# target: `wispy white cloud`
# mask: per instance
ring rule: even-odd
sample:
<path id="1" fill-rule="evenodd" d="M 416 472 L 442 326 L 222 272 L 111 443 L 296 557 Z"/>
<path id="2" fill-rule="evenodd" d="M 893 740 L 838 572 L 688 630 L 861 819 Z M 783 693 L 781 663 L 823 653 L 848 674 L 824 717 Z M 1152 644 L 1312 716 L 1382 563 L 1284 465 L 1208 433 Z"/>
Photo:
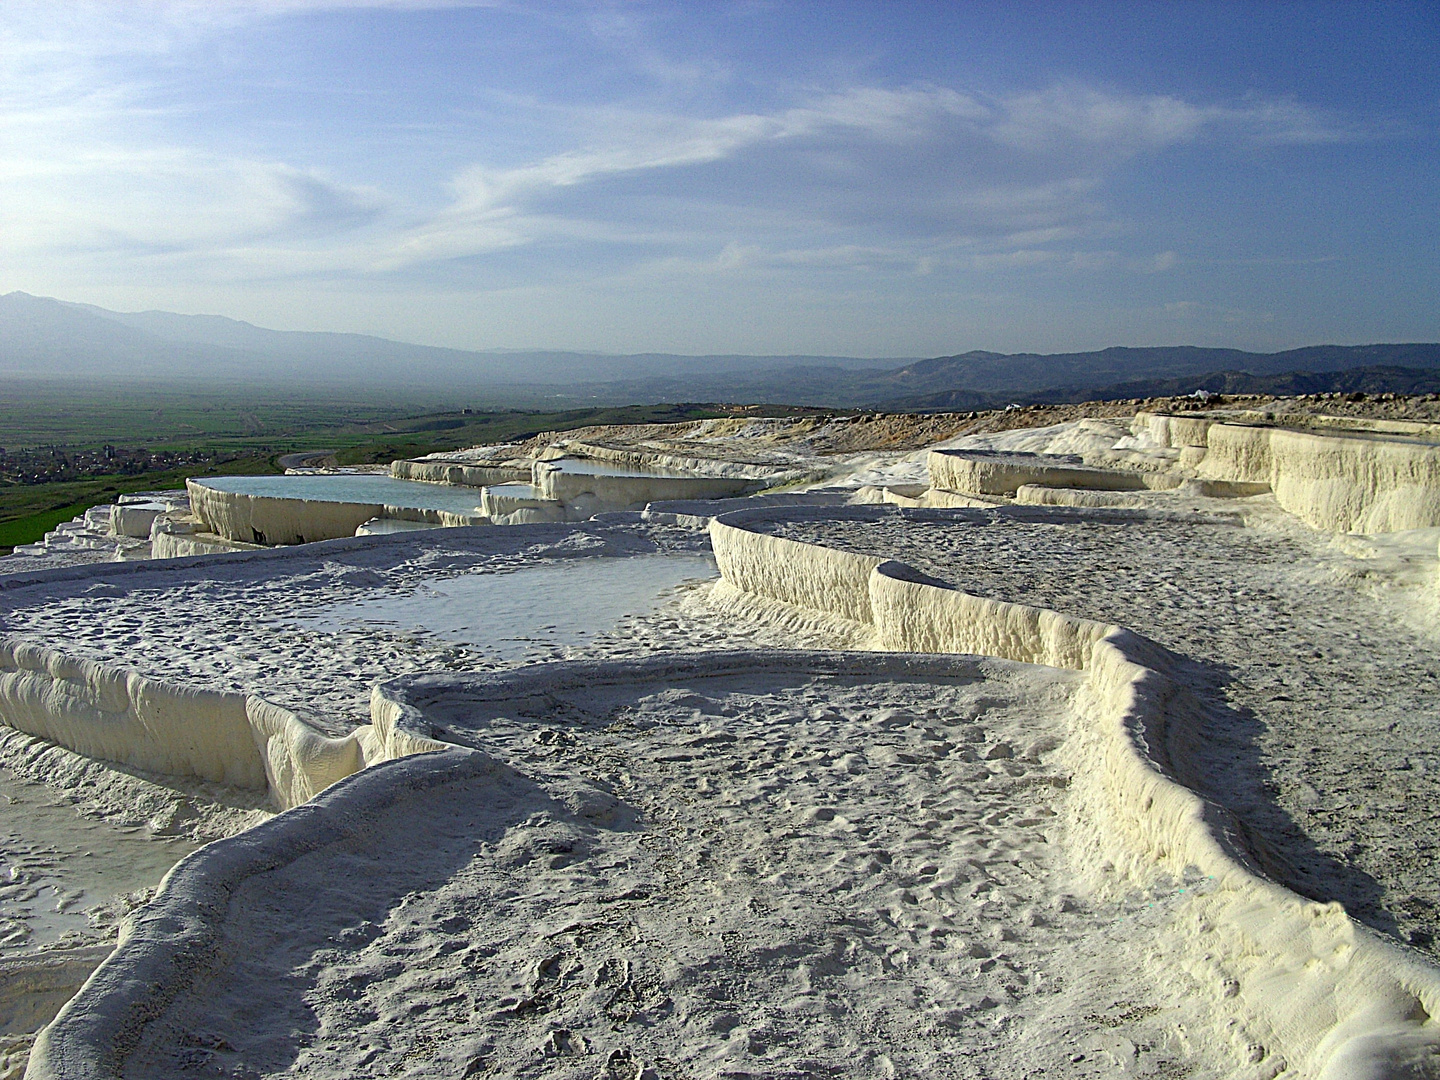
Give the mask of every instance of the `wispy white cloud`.
<path id="1" fill-rule="evenodd" d="M 1107 249 L 1085 251 L 1082 243 L 1115 231 L 1103 194 L 1106 177 L 1133 157 L 1206 136 L 1294 143 L 1356 136 L 1350 130 L 1291 102 L 1203 108 L 1169 97 L 1130 97 L 1069 86 L 1006 98 L 986 98 L 940 86 L 900 88 L 854 87 L 780 109 L 707 117 L 613 107 L 568 109 L 568 127 L 593 133 L 579 145 L 521 166 L 499 168 L 480 163 L 461 168 L 448 182 L 449 200 L 427 211 L 398 196 L 285 162 L 232 159 L 189 147 L 128 142 L 101 131 L 120 114 L 133 120 L 136 110 L 121 91 L 89 93 L 12 110 L 0 124 L 0 186 L 13 213 L 10 238 L 40 247 L 47 237 L 67 248 L 190 249 L 204 256 L 267 237 L 267 252 L 294 245 L 305 264 L 347 273 L 383 273 L 554 242 L 683 247 L 736 242 L 727 232 L 763 229 L 769 236 L 748 246 L 773 248 L 793 265 L 821 265 L 827 258 L 796 258 L 794 252 L 906 250 L 898 261 L 933 260 L 932 246 L 974 241 L 991 248 L 972 259 L 973 267 L 1127 268 L 1135 264 Z M 819 243 L 785 242 L 786 231 Z M 314 248 L 334 241 L 328 261 Z"/>
<path id="2" fill-rule="evenodd" d="M 55 251 L 100 256 L 142 252 L 183 252 L 204 256 L 231 245 L 266 239 L 273 243 L 306 245 L 372 224 L 387 211 L 387 198 L 377 190 L 341 183 L 320 174 L 280 163 L 228 158 L 182 148 L 144 150 L 90 144 L 41 160 L 5 155 L 0 162 L 0 225 L 11 253 Z"/>
<path id="3" fill-rule="evenodd" d="M 497 171 L 477 165 L 460 174 L 455 181 L 460 203 L 473 205 L 498 203 L 540 189 L 572 186 L 610 175 L 676 168 L 723 161 L 753 147 L 848 131 L 884 140 L 923 139 L 929 135 L 935 119 L 942 116 L 976 116 L 980 107 L 966 96 L 945 89 L 888 90 L 864 87 L 770 114 L 744 113 L 712 119 L 614 109 L 577 109 L 577 126 L 605 132 L 603 144 L 569 151 L 520 168 Z"/>
<path id="4" fill-rule="evenodd" d="M 584 110 L 583 129 L 604 134 L 586 145 L 516 168 L 468 167 L 452 180 L 453 202 L 404 239 L 391 264 L 507 248 L 572 232 L 594 234 L 606 231 L 590 221 L 585 189 L 634 182 L 636 200 L 686 199 L 697 231 L 721 207 L 747 201 L 759 209 L 794 203 L 796 227 L 836 227 L 864 212 L 879 226 L 900 216 L 920 217 L 937 235 L 983 237 L 1021 252 L 1036 244 L 1112 232 L 1102 194 L 1105 178 L 1134 157 L 1204 138 L 1293 143 L 1369 137 L 1369 132 L 1291 102 L 1201 107 L 1167 96 L 1135 97 L 1069 86 L 1006 98 L 985 98 L 943 87 L 855 88 L 777 111 L 704 118 L 629 110 Z M 706 166 L 721 168 L 744 162 L 755 167 L 747 185 L 707 196 L 710 206 L 698 207 Z M 1077 266 L 1107 264 L 1105 254 L 1070 252 L 1062 260 Z M 887 190 L 886 177 L 905 170 L 905 190 Z M 610 194 L 606 210 L 623 216 L 627 209 Z"/>
<path id="5" fill-rule="evenodd" d="M 1361 122 L 1288 99 L 1253 100 L 1236 104 L 1194 104 L 1169 95 L 1123 95 L 1072 84 L 1061 84 L 1036 93 L 1021 94 L 997 103 L 997 119 L 991 129 L 998 140 L 1029 151 L 1054 153 L 1081 146 L 1095 147 L 1107 154 L 1134 154 L 1190 142 L 1205 136 L 1243 138 L 1262 142 L 1298 144 L 1352 142 L 1376 137 L 1386 130 L 1380 125 Z"/>
<path id="6" fill-rule="evenodd" d="M 1177 263 L 1176 252 L 1166 251 L 1147 256 L 1136 256 L 1109 249 L 1068 250 L 1061 248 L 1020 248 L 1014 250 L 980 253 L 973 256 L 971 263 L 976 269 L 987 271 L 997 270 L 1042 269 L 1070 272 L 1094 272 L 1120 269 L 1133 274 L 1163 273 L 1174 268 Z"/>
<path id="7" fill-rule="evenodd" d="M 1135 153 L 1193 139 L 1212 119 L 1208 111 L 1169 96 L 1120 96 L 1074 85 L 1054 87 L 1042 92 L 1021 94 L 998 103 L 990 132 L 997 141 L 1032 153 L 1058 153 L 1080 147 L 1095 147 L 1110 155 Z"/>
<path id="8" fill-rule="evenodd" d="M 1121 262 L 1121 253 L 1111 250 L 1067 251 L 1044 249 L 1019 249 L 1010 251 L 978 254 L 973 258 L 973 265 L 980 270 L 1047 268 L 1071 270 L 1096 270 L 1111 269 Z"/>

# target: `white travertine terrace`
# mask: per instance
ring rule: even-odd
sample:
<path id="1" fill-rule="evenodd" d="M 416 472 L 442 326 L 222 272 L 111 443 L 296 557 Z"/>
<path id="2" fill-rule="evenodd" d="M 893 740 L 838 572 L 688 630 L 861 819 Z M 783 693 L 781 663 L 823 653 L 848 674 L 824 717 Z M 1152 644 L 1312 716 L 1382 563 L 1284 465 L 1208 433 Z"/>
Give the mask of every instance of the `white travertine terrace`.
<path id="1" fill-rule="evenodd" d="M 933 489 L 922 505 L 943 505 L 942 491 L 966 497 L 1006 497 L 1022 503 L 1087 506 L 1138 506 L 1147 504 L 1098 492 L 1189 490 L 1204 496 L 1235 497 L 1271 491 L 1281 507 L 1312 527 L 1329 532 L 1387 533 L 1440 525 L 1440 437 L 1435 425 L 1392 421 L 1367 424 L 1346 418 L 1213 414 L 1185 416 L 1139 413 L 1132 428 L 1157 452 L 1179 452 L 1175 458 L 1145 461 L 1143 451 L 1106 468 L 1052 454 L 1001 453 L 985 450 L 934 450 L 927 456 Z"/>
<path id="2" fill-rule="evenodd" d="M 987 495 L 1014 495 L 1019 487 L 1027 485 L 1106 491 L 1168 490 L 1179 486 L 1181 479 L 1168 473 L 1128 472 L 1086 466 L 1077 458 L 1066 458 L 1053 455 L 1010 454 L 987 451 L 939 451 L 931 451 L 928 461 L 933 486 L 954 492 Z"/>
<path id="3" fill-rule="evenodd" d="M 520 524 L 563 519 L 563 508 L 551 500 L 543 499 L 537 489 L 529 482 L 487 486 L 481 490 L 480 510 L 490 520 L 497 523 Z"/>
<path id="4" fill-rule="evenodd" d="M 1362 435 L 1328 435 L 1277 428 L 1246 427 L 1218 424 L 1208 431 L 1206 456 L 1199 464 L 1200 475 L 1208 479 L 1268 483 L 1281 507 L 1312 526 L 1325 531 L 1379 533 L 1440 525 L 1440 444 Z"/>
<path id="5" fill-rule="evenodd" d="M 1090 868 L 1088 887 L 1104 893 L 1198 871 L 1217 885 L 1189 902 L 1155 943 L 1153 978 L 1181 971 L 1213 989 L 1215 1023 L 1229 1028 L 1245 1076 L 1286 1074 L 1327 1079 L 1429 1076 L 1440 1046 L 1440 969 L 1353 921 L 1340 905 L 1306 900 L 1262 876 L 1230 814 L 1178 781 L 1169 748 L 1183 745 L 1196 707 L 1171 655 L 1131 629 L 942 587 L 904 564 L 762 533 L 765 521 L 872 513 L 866 509 L 767 507 L 712 515 L 700 504 L 653 509 L 687 525 L 709 520 L 710 539 L 724 579 L 716 594 L 739 610 L 780 604 L 851 625 L 869 647 L 902 652 L 975 654 L 1077 672 L 1084 678 L 1071 754 L 1076 808 L 1069 841 L 1074 864 Z M 89 755 L 145 769 L 267 790 L 277 809 L 293 808 L 258 836 L 219 843 L 172 875 L 156 907 L 37 1043 L 27 1077 L 72 1079 L 122 1075 L 123 1054 L 152 1014 L 183 989 L 186 969 L 212 943 L 228 897 L 243 877 L 336 843 L 354 816 L 492 767 L 482 754 L 452 749 L 413 702 L 392 686 L 374 690 L 371 723 L 341 738 L 324 735 L 287 710 L 250 695 L 189 689 L 9 638 L 0 642 L 0 722 Z M 885 487 L 863 487 L 855 500 L 936 507 L 982 505 L 1155 506 L 1157 498 L 1240 498 L 1272 490 L 1278 505 L 1313 527 L 1332 532 L 1388 532 L 1440 525 L 1440 449 L 1429 426 L 1325 424 L 1298 431 L 1253 417 L 1138 415 L 1132 430 L 1151 447 L 1117 449 L 1111 469 L 1056 455 L 939 449 L 927 455 L 932 488 L 923 495 Z M 194 513 L 223 536 L 272 544 L 353 534 L 361 524 L 397 508 L 255 498 L 192 485 Z M 635 504 L 643 480 L 645 501 L 736 494 L 749 477 L 669 478 L 572 474 L 538 461 L 533 472 L 538 498 L 581 511 Z M 371 773 L 368 766 L 431 751 L 441 752 Z M 343 780 L 313 808 L 301 805 Z"/>
<path id="6" fill-rule="evenodd" d="M 566 506 L 568 516 L 588 517 L 593 512 L 634 510 L 656 501 L 683 499 L 712 499 L 739 495 L 760 485 L 749 478 L 689 475 L 616 475 L 571 471 L 566 468 L 566 459 L 535 462 L 533 483 L 541 498 L 560 502 Z"/>
<path id="7" fill-rule="evenodd" d="M 383 513 L 383 505 L 266 497 L 221 490 L 190 479 L 187 484 L 192 513 L 211 533 L 229 540 L 257 544 L 292 544 L 351 536 L 361 524 Z"/>
<path id="8" fill-rule="evenodd" d="M 390 475 L 397 479 L 479 487 L 503 484 L 516 481 L 528 481 L 531 473 L 529 468 L 494 465 L 478 465 L 440 461 L 414 460 L 396 460 L 390 465 Z"/>
<path id="9" fill-rule="evenodd" d="M 239 550 L 258 550 L 263 546 L 224 539 L 214 534 L 197 534 L 191 522 L 168 521 L 161 519 L 151 533 L 151 557 L 155 559 L 173 559 L 218 554 Z"/>
<path id="10" fill-rule="evenodd" d="M 1092 888 L 1115 890 L 1197 870 L 1217 885 L 1193 898 L 1159 942 L 1152 978 L 1180 969 L 1213 986 L 1218 1024 L 1230 1023 L 1241 1061 L 1323 1078 L 1421 1075 L 1440 1038 L 1431 1016 L 1440 1005 L 1440 971 L 1352 922 L 1338 905 L 1306 901 L 1258 875 L 1228 815 L 1173 779 L 1164 749 L 1189 722 L 1189 693 L 1171 676 L 1165 652 L 1127 629 L 1036 608 L 981 598 L 929 583 L 904 565 L 762 534 L 753 527 L 799 515 L 831 518 L 841 510 L 773 507 L 724 515 L 709 525 L 715 554 L 729 589 L 759 600 L 810 608 L 867 627 L 877 647 L 915 652 L 979 654 L 1079 671 L 1087 681 L 1079 702 L 1085 729 L 1074 733 L 1073 790 L 1080 804 L 1071 841 L 1076 865 L 1113 868 L 1093 875 Z M 81 742 L 109 721 L 156 743 L 139 762 L 266 782 L 281 805 L 292 805 L 367 763 L 445 746 L 408 696 L 381 686 L 372 697 L 373 730 L 340 741 L 319 736 L 286 712 L 240 695 L 212 696 L 214 745 L 200 745 L 186 732 L 185 758 L 167 745 L 166 710 L 186 695 L 127 675 L 121 695 L 118 674 L 21 647 L 9 650 L 14 668 L 4 700 L 65 719 L 51 733 Z M 117 1049 L 132 1042 L 156 1005 L 183 992 L 194 949 L 209 949 L 215 900 L 260 866 L 332 845 L 345 819 L 328 813 L 278 818 L 261 849 L 237 839 L 174 876 L 156 913 L 66 1010 L 37 1044 L 30 1076 L 119 1076 Z M 442 756 L 378 776 L 326 805 L 376 804 L 487 765 L 483 759 Z M 107 704 L 111 717 L 86 716 L 82 687 L 92 687 L 93 708 Z"/>
<path id="11" fill-rule="evenodd" d="M 148 540 L 155 520 L 169 509 L 164 503 L 142 504 L 121 504 L 114 506 L 109 516 L 109 530 L 113 535 Z"/>
<path id="12" fill-rule="evenodd" d="M 165 536 L 153 553 L 159 558 L 223 550 L 225 544 L 288 545 L 352 536 L 373 519 L 412 521 L 449 527 L 495 523 L 505 525 L 587 520 L 596 513 L 638 510 L 656 500 L 716 498 L 737 495 L 764 485 L 750 474 L 762 471 L 775 478 L 775 470 L 746 469 L 735 475 L 701 475 L 659 472 L 660 466 L 641 461 L 624 461 L 631 471 L 597 472 L 571 470 L 575 460 L 566 457 L 534 461 L 530 468 L 478 466 L 441 462 L 394 462 L 390 471 L 394 478 L 476 488 L 476 510 L 473 514 L 383 504 L 292 498 L 225 491 L 197 480 L 187 481 L 191 516 L 198 530 L 217 539 L 188 535 L 166 520 L 156 525 L 155 537 Z"/>
<path id="13" fill-rule="evenodd" d="M 1268 485 L 1282 508 L 1322 531 L 1381 533 L 1440 525 L 1440 434 L 1434 425 L 1393 421 L 1361 423 L 1343 418 L 1306 418 L 1305 430 L 1285 425 L 1285 417 L 1275 418 L 1266 425 L 1225 422 L 1225 417 L 1195 418 L 1140 414 L 1135 423 L 1163 445 L 1183 447 L 1191 451 L 1187 461 L 1204 480 Z"/>
<path id="14" fill-rule="evenodd" d="M 961 439 L 967 449 L 934 446 L 932 479 L 918 457 L 906 475 L 884 481 L 856 498 L 905 506 L 962 507 L 1013 501 L 1024 504 L 1111 507 L 1147 507 L 1151 491 L 1173 491 L 1183 496 L 1236 498 L 1273 491 L 1281 506 L 1314 527 L 1328 531 L 1387 532 L 1440 524 L 1440 424 L 1250 410 L 1218 410 L 1177 415 L 1139 411 L 1124 430 L 1116 420 L 1078 420 L 1067 434 L 1028 437 L 1024 431 Z M 595 513 L 638 509 L 650 502 L 721 497 L 747 488 L 738 482 L 788 487 L 866 471 L 856 456 L 834 462 L 768 444 L 765 453 L 728 461 L 747 433 L 765 441 L 794 421 L 730 420 L 675 426 L 686 433 L 625 446 L 580 439 L 561 439 L 525 458 L 516 447 L 489 447 L 391 463 L 392 477 L 477 488 L 474 514 L 363 503 L 321 505 L 317 500 L 262 499 L 207 490 L 189 515 L 173 507 L 144 528 L 156 496 L 122 497 L 118 507 L 97 507 L 48 534 L 43 545 L 21 546 L 26 554 L 97 552 L 87 560 L 170 558 L 352 535 L 373 520 L 411 521 L 438 526 L 583 520 Z M 633 473 L 682 473 L 683 490 L 660 484 L 661 476 L 582 481 L 553 472 L 553 460 L 572 456 L 626 467 Z"/>
<path id="15" fill-rule="evenodd" d="M 746 527 L 785 510 L 738 512 L 711 521 L 712 542 L 726 583 L 743 593 L 858 621 L 873 628 L 878 647 L 926 652 L 974 653 L 1083 671 L 1088 680 L 1086 750 L 1075 771 L 1087 808 L 1080 822 L 1088 856 L 1077 862 L 1113 866 L 1122 880 L 1143 884 L 1159 872 L 1196 867 L 1221 883 L 1165 942 L 1168 963 L 1187 970 L 1207 969 L 1220 999 L 1233 1001 L 1232 1018 L 1251 1032 L 1257 1044 L 1306 1076 L 1327 1078 L 1423 1076 L 1440 1047 L 1440 970 L 1350 920 L 1340 905 L 1308 901 L 1258 875 L 1228 815 L 1173 779 L 1162 749 L 1193 705 L 1171 676 L 1165 651 L 1127 630 L 1042 609 L 987 599 L 928 583 L 906 566 L 758 533 Z"/>
<path id="16" fill-rule="evenodd" d="M 6 638 L 0 640 L 0 723 L 86 755 L 162 774 L 197 778 L 236 787 L 265 790 L 279 811 L 302 804 L 329 785 L 375 762 L 441 746 L 437 742 L 404 726 L 402 711 L 377 705 L 373 722 L 341 738 L 328 737 L 290 712 L 253 695 L 197 689 L 148 678 L 131 669 L 70 657 L 56 650 Z"/>
<path id="17" fill-rule="evenodd" d="M 581 443 L 563 442 L 554 444 L 533 463 L 525 483 L 497 483 L 482 487 L 480 511 L 495 524 L 506 525 L 585 520 L 598 513 L 637 511 L 656 501 L 720 499 L 735 496 L 772 484 L 792 480 L 794 473 L 746 466 L 725 468 L 721 463 L 694 461 L 657 453 L 625 453 Z"/>
<path id="18" fill-rule="evenodd" d="M 463 526 L 489 523 L 480 513 L 469 515 L 445 510 L 395 506 L 378 503 L 357 503 L 263 496 L 224 491 L 191 479 L 187 484 L 192 514 L 215 535 L 231 542 L 269 546 L 289 545 L 354 536 L 359 527 L 377 517 L 435 523 L 448 526 Z"/>
<path id="19" fill-rule="evenodd" d="M 823 480 L 830 472 L 802 459 L 785 462 L 735 460 L 717 455 L 698 456 L 664 444 L 648 443 L 640 449 L 618 447 L 599 442 L 576 439 L 560 439 L 539 455 L 540 461 L 551 461 L 566 457 L 575 457 L 627 467 L 636 470 L 659 470 L 681 476 L 709 479 L 719 478 L 789 484 L 810 480 Z"/>

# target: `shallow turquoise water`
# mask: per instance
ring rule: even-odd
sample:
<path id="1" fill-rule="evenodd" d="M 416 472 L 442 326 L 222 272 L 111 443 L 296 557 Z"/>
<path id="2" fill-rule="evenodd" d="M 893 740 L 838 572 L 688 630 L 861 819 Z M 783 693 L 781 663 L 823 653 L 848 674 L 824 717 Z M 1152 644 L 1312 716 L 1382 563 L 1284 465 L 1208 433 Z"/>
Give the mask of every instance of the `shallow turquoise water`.
<path id="1" fill-rule="evenodd" d="M 480 498 L 480 488 L 401 480 L 382 475 L 325 475 L 246 476 L 206 478 L 198 482 L 213 489 L 257 496 L 292 498 L 332 502 L 372 503 L 477 514 Z"/>

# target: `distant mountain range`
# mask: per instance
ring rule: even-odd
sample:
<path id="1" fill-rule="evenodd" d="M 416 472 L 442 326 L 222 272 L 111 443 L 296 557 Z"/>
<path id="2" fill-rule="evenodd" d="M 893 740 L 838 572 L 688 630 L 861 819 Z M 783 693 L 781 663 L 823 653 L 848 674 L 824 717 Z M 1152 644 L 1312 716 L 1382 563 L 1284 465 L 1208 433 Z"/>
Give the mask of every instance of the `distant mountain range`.
<path id="1" fill-rule="evenodd" d="M 219 316 L 183 315 L 160 311 L 125 313 L 12 291 L 0 297 L 0 374 L 61 379 L 100 378 L 130 382 L 292 385 L 323 387 L 468 392 L 503 387 L 587 387 L 655 378 L 717 378 L 789 366 L 847 368 L 886 366 L 884 361 L 818 356 L 683 356 L 660 354 L 612 355 L 553 351 L 467 351 L 410 344 L 359 334 L 275 331 Z"/>
<path id="2" fill-rule="evenodd" d="M 158 311 L 125 313 L 16 292 L 0 296 L 0 377 L 111 385 L 160 384 L 191 390 L 286 386 L 317 391 L 382 392 L 515 405 L 701 401 L 761 402 L 899 409 L 976 409 L 1001 404 L 1153 396 L 1194 391 L 1290 393 L 1361 389 L 1367 392 L 1434 392 L 1440 389 L 1440 344 L 1321 345 L 1269 354 L 1195 347 L 1116 348 L 1069 354 L 1003 354 L 979 351 L 921 360 L 887 360 L 826 356 L 685 356 L 666 354 L 613 355 L 542 351 L 466 351 L 408 344 L 366 335 L 275 331 L 219 316 L 191 316 Z"/>

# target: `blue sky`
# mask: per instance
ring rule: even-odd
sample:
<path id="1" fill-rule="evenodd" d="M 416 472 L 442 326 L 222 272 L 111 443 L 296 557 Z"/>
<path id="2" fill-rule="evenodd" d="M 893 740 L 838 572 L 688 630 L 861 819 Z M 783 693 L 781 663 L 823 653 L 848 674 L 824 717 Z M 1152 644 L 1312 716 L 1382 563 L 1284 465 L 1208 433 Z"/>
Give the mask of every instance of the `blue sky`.
<path id="1" fill-rule="evenodd" d="M 447 346 L 908 356 L 1188 343 L 1270 350 L 1320 342 L 1440 341 L 1440 5 L 1363 3 L 628 3 L 58 2 L 7 0 L 0 12 L 0 292 L 16 289 L 115 307 L 223 314 L 278 328 L 352 330 Z"/>

